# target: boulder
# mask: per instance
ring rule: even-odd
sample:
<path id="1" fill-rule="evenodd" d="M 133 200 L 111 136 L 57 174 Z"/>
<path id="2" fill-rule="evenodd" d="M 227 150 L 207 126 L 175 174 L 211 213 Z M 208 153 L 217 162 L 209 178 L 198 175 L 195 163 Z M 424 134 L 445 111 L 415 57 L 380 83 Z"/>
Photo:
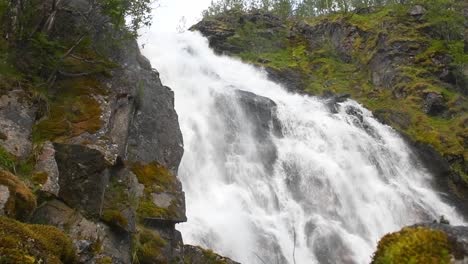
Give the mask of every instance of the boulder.
<path id="1" fill-rule="evenodd" d="M 419 5 L 415 5 L 411 7 L 408 12 L 409 15 L 418 19 L 422 17 L 427 11 L 423 6 Z"/>
<path id="2" fill-rule="evenodd" d="M 423 108 L 425 113 L 426 113 L 433 116 L 442 114 L 447 108 L 446 102 L 444 98 L 441 94 L 434 92 L 429 92 L 424 95 L 424 97 Z"/>

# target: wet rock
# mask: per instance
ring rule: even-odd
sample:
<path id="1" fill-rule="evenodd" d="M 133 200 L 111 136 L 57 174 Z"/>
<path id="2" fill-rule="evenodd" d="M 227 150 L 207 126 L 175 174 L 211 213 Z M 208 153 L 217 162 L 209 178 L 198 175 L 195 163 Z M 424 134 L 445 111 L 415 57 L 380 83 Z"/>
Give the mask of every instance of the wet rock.
<path id="1" fill-rule="evenodd" d="M 209 41 L 210 47 L 214 49 L 218 53 L 237 53 L 241 51 L 238 47 L 231 45 L 226 42 L 227 39 L 235 34 L 235 29 L 231 28 L 224 23 L 220 21 L 216 20 L 203 20 L 189 29 L 189 30 L 194 31 L 199 31 L 203 35 L 207 37 Z"/>
<path id="2" fill-rule="evenodd" d="M 59 197 L 68 205 L 81 210 L 93 216 L 98 216 L 102 207 L 104 191 L 109 178 L 107 170 L 107 164 L 101 152 L 81 145 L 69 145 L 54 143 L 55 152 L 55 159 L 57 163 L 59 174 L 59 182 L 60 188 L 59 193 Z"/>
<path id="3" fill-rule="evenodd" d="M 41 191 L 42 191 L 58 196 L 60 187 L 59 184 L 59 173 L 57 164 L 55 158 L 55 148 L 51 142 L 47 142 L 43 144 L 42 150 L 40 154 L 37 159 L 37 161 L 34 172 L 36 174 L 44 174 L 46 177 L 46 181 L 42 184 Z"/>
<path id="4" fill-rule="evenodd" d="M 228 258 L 226 258 L 214 253 L 213 251 L 204 249 L 200 247 L 196 246 L 189 245 L 185 245 L 184 248 L 184 263 L 198 264 L 213 263 L 237 264 L 240 264 Z"/>
<path id="5" fill-rule="evenodd" d="M 298 71 L 293 69 L 278 69 L 269 67 L 265 67 L 265 71 L 266 71 L 269 79 L 284 86 L 288 90 L 292 92 L 303 93 L 306 87 L 306 83 L 304 82 L 305 76 Z"/>
<path id="6" fill-rule="evenodd" d="M 281 123 L 277 117 L 276 112 L 277 107 L 275 102 L 268 98 L 254 94 L 254 93 L 239 90 L 235 90 L 235 94 L 236 98 L 240 104 L 244 112 L 246 117 L 250 119 L 253 126 L 253 131 L 257 139 L 257 145 L 256 147 L 262 162 L 267 170 L 271 171 L 277 158 L 277 150 L 272 140 L 271 134 L 281 138 L 282 132 Z"/>
<path id="7" fill-rule="evenodd" d="M 334 113 L 338 113 L 339 111 L 339 105 L 337 104 L 344 102 L 350 98 L 352 96 L 349 94 L 334 94 L 333 93 L 329 94 L 323 95 L 326 100 L 326 105 L 330 112 Z"/>
<path id="8" fill-rule="evenodd" d="M 447 108 L 447 106 L 444 98 L 441 94 L 434 92 L 425 93 L 423 106 L 424 112 L 430 115 L 439 115 L 443 113 Z"/>
<path id="9" fill-rule="evenodd" d="M 249 117 L 253 119 L 253 122 L 256 126 L 256 131 L 257 137 L 261 138 L 269 135 L 270 129 L 276 136 L 282 136 L 281 124 L 276 115 L 277 107 L 276 103 L 272 100 L 266 97 L 260 96 L 250 92 L 240 90 L 236 90 L 235 93 L 238 100 L 244 108 L 247 113 Z"/>
<path id="10" fill-rule="evenodd" d="M 0 96 L 0 146 L 4 147 L 10 153 L 17 157 L 26 158 L 29 154 L 32 148 L 31 135 L 33 126 L 35 119 L 35 109 L 32 104 L 28 101 L 27 96 L 24 91 L 15 90 Z"/>

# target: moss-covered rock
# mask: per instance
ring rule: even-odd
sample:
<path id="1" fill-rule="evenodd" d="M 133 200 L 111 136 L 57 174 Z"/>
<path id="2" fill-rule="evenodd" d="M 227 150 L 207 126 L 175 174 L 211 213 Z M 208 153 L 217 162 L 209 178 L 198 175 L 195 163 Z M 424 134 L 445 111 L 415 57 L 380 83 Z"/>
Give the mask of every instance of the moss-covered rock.
<path id="1" fill-rule="evenodd" d="M 409 227 L 401 230 L 401 231 L 384 236 L 380 241 L 377 250 L 374 255 L 372 264 L 415 263 L 450 263 L 451 255 L 451 245 L 446 234 L 444 232 L 423 227 Z"/>
<path id="2" fill-rule="evenodd" d="M 223 257 L 215 253 L 211 250 L 202 248 L 197 246 L 185 245 L 184 248 L 184 263 L 187 264 L 234 264 L 238 263 L 228 258 Z"/>
<path id="3" fill-rule="evenodd" d="M 136 175 L 138 180 L 144 187 L 143 195 L 138 204 L 137 214 L 141 219 L 152 218 L 159 218 L 177 220 L 175 221 L 181 222 L 186 220 L 185 211 L 185 204 L 184 195 L 181 189 L 180 183 L 175 175 L 165 167 L 156 162 L 153 162 L 148 164 L 136 163 L 132 166 L 132 172 Z"/>
<path id="4" fill-rule="evenodd" d="M 43 225 L 32 225 L 26 224 L 4 217 L 0 217 L 0 263 L 49 263 L 53 264 L 68 263 L 75 263 L 75 253 L 70 239 L 61 231 L 55 227 Z"/>
<path id="5" fill-rule="evenodd" d="M 8 188 L 8 193 L 6 203 L 0 211 L 3 211 L 5 215 L 15 218 L 20 219 L 27 219 L 31 215 L 33 211 L 36 207 L 36 197 L 24 182 L 22 181 L 16 176 L 9 172 L 0 169 L 0 186 L 4 186 Z"/>
<path id="6" fill-rule="evenodd" d="M 164 249 L 168 243 L 168 242 L 163 239 L 156 231 L 145 228 L 140 226 L 137 233 L 134 238 L 134 243 L 135 259 L 137 263 L 146 264 L 158 264 L 169 263 L 163 252 Z"/>

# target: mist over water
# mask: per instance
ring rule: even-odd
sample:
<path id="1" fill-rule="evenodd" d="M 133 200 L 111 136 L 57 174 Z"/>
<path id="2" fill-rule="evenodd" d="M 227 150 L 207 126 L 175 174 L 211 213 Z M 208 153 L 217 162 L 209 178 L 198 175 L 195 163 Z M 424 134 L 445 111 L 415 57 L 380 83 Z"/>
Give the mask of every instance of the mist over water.
<path id="1" fill-rule="evenodd" d="M 289 93 L 280 86 L 268 80 L 264 72 L 234 59 L 215 55 L 209 48 L 207 40 L 197 33 L 188 32 L 183 34 L 154 34 L 149 40 L 144 52 L 160 73 L 163 83 L 174 90 L 176 107 L 184 139 L 185 153 L 178 173 L 186 193 L 188 223 L 177 226 L 183 234 L 185 243 L 205 246 L 243 263 L 301 264 L 310 263 L 368 263 L 379 239 L 386 233 L 398 230 L 403 226 L 423 221 L 431 221 L 444 214 L 453 224 L 462 223 L 462 218 L 431 189 L 431 175 L 417 163 L 402 139 L 390 128 L 377 122 L 369 112 L 351 99 L 338 105 L 337 113 L 331 113 L 324 99 Z M 237 90 L 248 91 L 260 96 L 258 100 L 272 99 L 277 105 L 275 111 L 282 128 L 279 134 L 273 122 L 261 127 L 252 110 L 243 103 Z"/>

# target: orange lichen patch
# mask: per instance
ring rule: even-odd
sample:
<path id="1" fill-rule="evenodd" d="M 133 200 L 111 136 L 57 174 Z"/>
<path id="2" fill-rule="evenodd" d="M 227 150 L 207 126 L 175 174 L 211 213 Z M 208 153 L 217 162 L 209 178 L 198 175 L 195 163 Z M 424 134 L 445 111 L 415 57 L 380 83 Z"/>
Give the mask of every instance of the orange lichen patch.
<path id="1" fill-rule="evenodd" d="M 77 136 L 85 132 L 92 134 L 97 132 L 102 127 L 101 116 L 102 111 L 99 102 L 95 99 L 95 95 L 104 94 L 104 92 L 99 81 L 91 77 L 83 77 L 60 81 L 57 85 L 57 93 L 51 98 L 50 109 L 47 118 L 37 124 L 34 129 L 33 134 L 33 138 L 35 142 L 41 142 L 46 140 L 61 141 Z"/>
<path id="2" fill-rule="evenodd" d="M 24 219 L 28 217 L 36 207 L 36 198 L 29 188 L 17 177 L 11 173 L 0 169 L 0 185 L 6 186 L 9 190 L 10 196 L 5 206 L 4 210 L 6 215 L 12 217 L 20 219 Z"/>

